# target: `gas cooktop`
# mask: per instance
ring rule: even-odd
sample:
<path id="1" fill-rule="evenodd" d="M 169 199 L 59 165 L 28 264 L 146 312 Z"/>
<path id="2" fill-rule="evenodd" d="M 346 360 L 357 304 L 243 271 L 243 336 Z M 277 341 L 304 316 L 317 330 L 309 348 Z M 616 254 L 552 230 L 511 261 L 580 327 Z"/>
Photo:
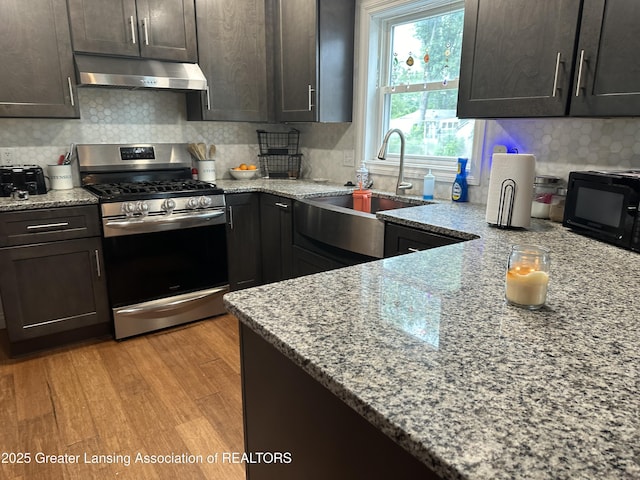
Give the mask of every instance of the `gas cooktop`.
<path id="1" fill-rule="evenodd" d="M 212 195 L 222 193 L 222 190 L 218 188 L 213 184 L 203 181 L 188 179 L 173 179 L 171 180 L 160 180 L 127 182 L 105 183 L 85 185 L 85 188 L 96 195 L 103 201 L 123 201 L 135 199 L 146 199 L 196 195 Z"/>

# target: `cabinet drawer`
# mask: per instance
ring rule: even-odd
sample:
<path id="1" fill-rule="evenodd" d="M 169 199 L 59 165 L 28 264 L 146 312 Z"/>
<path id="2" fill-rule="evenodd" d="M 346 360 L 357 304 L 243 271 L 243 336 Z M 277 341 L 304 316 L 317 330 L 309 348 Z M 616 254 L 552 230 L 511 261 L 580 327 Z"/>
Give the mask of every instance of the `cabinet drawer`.
<path id="1" fill-rule="evenodd" d="M 385 237 L 384 256 L 387 257 L 409 253 L 421 250 L 429 249 L 460 242 L 463 240 L 434 233 L 390 223 L 387 223 L 385 230 Z"/>
<path id="2" fill-rule="evenodd" d="M 100 226 L 98 208 L 95 204 L 90 206 L 66 207 L 0 213 L 0 247 L 13 246 L 96 236 L 100 236 Z"/>

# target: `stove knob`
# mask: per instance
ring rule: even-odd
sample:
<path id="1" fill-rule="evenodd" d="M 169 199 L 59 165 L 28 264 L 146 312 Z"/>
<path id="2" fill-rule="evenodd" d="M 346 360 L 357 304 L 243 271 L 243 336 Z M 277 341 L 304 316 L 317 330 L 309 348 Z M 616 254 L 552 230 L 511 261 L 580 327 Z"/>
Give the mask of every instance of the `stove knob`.
<path id="1" fill-rule="evenodd" d="M 174 200 L 170 198 L 168 198 L 163 201 L 161 205 L 161 209 L 169 214 L 175 209 L 176 205 L 176 204 Z"/>
<path id="2" fill-rule="evenodd" d="M 138 213 L 143 216 L 149 215 L 148 214 L 149 210 L 149 206 L 147 202 L 141 201 L 137 201 L 135 209 L 136 209 L 136 213 Z"/>
<path id="3" fill-rule="evenodd" d="M 202 208 L 207 208 L 211 206 L 213 202 L 212 198 L 207 196 L 203 196 L 199 198 L 199 206 Z"/>
<path id="4" fill-rule="evenodd" d="M 186 206 L 188 207 L 186 208 L 194 209 L 198 208 L 198 198 L 196 197 L 190 197 L 187 201 Z"/>
<path id="5" fill-rule="evenodd" d="M 126 202 L 122 204 L 122 208 L 121 209 L 124 214 L 128 217 L 130 217 L 134 215 L 135 209 L 135 204 L 132 202 Z"/>

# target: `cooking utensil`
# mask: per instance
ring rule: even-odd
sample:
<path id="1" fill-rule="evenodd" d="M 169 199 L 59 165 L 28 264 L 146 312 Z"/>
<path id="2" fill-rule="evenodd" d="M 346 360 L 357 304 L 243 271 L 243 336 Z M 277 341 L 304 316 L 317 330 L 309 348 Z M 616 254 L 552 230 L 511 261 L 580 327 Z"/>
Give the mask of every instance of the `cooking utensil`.
<path id="1" fill-rule="evenodd" d="M 197 146 L 198 149 L 200 154 L 200 159 L 202 160 L 206 160 L 207 149 L 205 143 L 198 143 Z"/>
<path id="2" fill-rule="evenodd" d="M 194 159 L 200 161 L 200 160 L 204 160 L 204 156 L 201 153 L 199 148 L 197 144 L 193 143 L 189 143 L 188 146 L 188 150 Z"/>
<path id="3" fill-rule="evenodd" d="M 209 147 L 208 156 L 209 159 L 213 159 L 214 156 L 216 152 L 216 146 L 213 144 L 212 143 Z"/>

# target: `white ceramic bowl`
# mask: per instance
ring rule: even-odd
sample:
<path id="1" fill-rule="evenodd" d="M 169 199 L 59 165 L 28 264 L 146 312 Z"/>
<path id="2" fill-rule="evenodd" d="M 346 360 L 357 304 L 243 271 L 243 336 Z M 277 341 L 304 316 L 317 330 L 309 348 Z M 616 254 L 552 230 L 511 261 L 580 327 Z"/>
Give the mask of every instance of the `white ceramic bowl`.
<path id="1" fill-rule="evenodd" d="M 259 170 L 258 169 L 252 170 L 239 170 L 229 169 L 230 173 L 233 178 L 239 180 L 246 180 L 254 178 L 259 172 Z"/>

